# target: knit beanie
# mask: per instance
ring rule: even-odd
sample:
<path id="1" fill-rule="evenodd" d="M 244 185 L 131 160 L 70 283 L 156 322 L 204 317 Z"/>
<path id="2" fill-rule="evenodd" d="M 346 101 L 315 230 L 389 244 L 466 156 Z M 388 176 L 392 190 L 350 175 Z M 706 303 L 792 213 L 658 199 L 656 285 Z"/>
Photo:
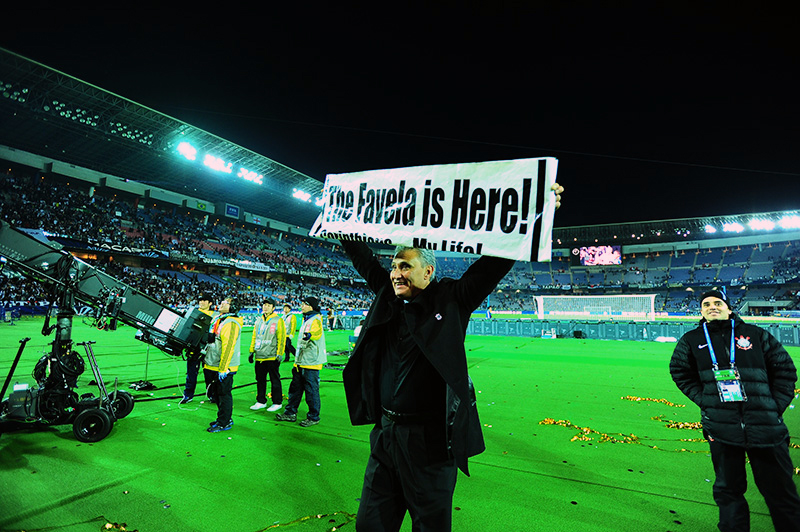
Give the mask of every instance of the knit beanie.
<path id="1" fill-rule="evenodd" d="M 703 293 L 700 300 L 701 304 L 706 298 L 710 297 L 714 297 L 724 301 L 726 305 L 730 308 L 730 304 L 726 294 L 716 289 L 712 289 L 707 291 Z"/>
<path id="2" fill-rule="evenodd" d="M 311 296 L 304 299 L 304 302 L 311 306 L 314 311 L 319 312 L 320 312 L 320 303 L 318 298 Z"/>

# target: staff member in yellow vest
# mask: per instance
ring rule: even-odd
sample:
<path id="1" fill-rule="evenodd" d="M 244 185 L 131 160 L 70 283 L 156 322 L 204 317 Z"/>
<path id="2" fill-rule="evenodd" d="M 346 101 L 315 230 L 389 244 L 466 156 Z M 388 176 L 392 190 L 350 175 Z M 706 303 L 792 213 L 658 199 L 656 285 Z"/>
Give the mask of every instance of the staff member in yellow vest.
<path id="1" fill-rule="evenodd" d="M 298 334 L 298 344 L 295 362 L 292 372 L 292 379 L 289 390 L 287 406 L 284 412 L 276 415 L 276 420 L 295 422 L 299 404 L 304 392 L 308 409 L 307 418 L 300 422 L 300 426 L 307 427 L 318 424 L 320 419 L 320 396 L 319 389 L 321 368 L 327 361 L 326 348 L 322 317 L 320 310 L 319 300 L 315 297 L 306 297 L 301 306 L 304 319 L 303 323 Z"/>
<path id="2" fill-rule="evenodd" d="M 218 432 L 230 430 L 233 424 L 232 415 L 232 396 L 233 380 L 240 364 L 240 339 L 243 323 L 243 319 L 237 315 L 238 305 L 234 298 L 228 297 L 218 305 L 219 316 L 213 321 L 204 363 L 204 371 L 211 373 L 217 372 L 217 382 L 211 383 L 211 394 L 217 404 L 218 410 L 216 420 L 211 423 L 208 432 Z"/>
<path id="3" fill-rule="evenodd" d="M 203 337 L 203 342 L 199 345 L 187 350 L 187 371 L 184 389 L 182 398 L 179 404 L 186 404 L 192 401 L 195 393 L 199 371 L 205 356 L 206 346 L 205 337 Z M 210 307 L 213 300 L 213 296 L 207 292 L 201 294 L 198 298 L 198 302 L 197 309 L 212 318 L 214 313 Z"/>
<path id="4" fill-rule="evenodd" d="M 291 354 L 293 357 L 296 353 L 296 349 L 292 344 L 292 339 L 297 329 L 297 316 L 292 312 L 292 308 L 290 304 L 287 303 L 283 305 L 283 314 L 282 318 L 284 322 L 286 331 L 286 341 L 284 362 L 288 362 Z"/>
<path id="5" fill-rule="evenodd" d="M 254 325 L 250 348 L 249 363 L 255 363 L 255 373 L 257 390 L 256 403 L 249 409 L 258 410 L 265 408 L 270 412 L 276 411 L 282 408 L 282 388 L 279 369 L 286 345 L 286 333 L 284 320 L 275 312 L 275 303 L 273 299 L 267 297 L 262 304 L 262 314 L 256 321 Z M 268 374 L 270 379 L 272 404 L 267 408 L 266 382 Z"/>

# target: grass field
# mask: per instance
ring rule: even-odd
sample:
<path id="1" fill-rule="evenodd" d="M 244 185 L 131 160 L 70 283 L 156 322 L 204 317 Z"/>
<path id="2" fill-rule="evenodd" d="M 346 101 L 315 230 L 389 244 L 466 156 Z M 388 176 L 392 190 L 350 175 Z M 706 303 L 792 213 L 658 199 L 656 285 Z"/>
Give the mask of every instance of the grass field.
<path id="1" fill-rule="evenodd" d="M 352 530 L 368 448 L 369 427 L 354 427 L 349 423 L 339 369 L 323 369 L 321 424 L 307 428 L 274 420 L 274 414 L 248 410 L 256 398 L 252 366 L 245 364 L 235 378 L 233 430 L 209 435 L 204 428 L 215 418 L 216 406 L 199 400 L 178 406 L 186 363 L 150 348 L 147 367 L 147 346 L 135 340 L 129 326 L 113 332 L 99 332 L 75 320 L 73 340 L 96 340 L 94 348 L 106 383 L 118 380 L 122 389 L 147 377 L 158 389 L 133 393 L 137 401 L 131 415 L 116 422 L 110 436 L 92 445 L 76 441 L 70 425 L 42 427 L 30 426 L 0 436 L 0 530 L 89 532 L 112 522 L 140 532 L 179 531 L 296 531 Z M 489 337 L 470 336 L 467 340 L 470 373 L 474 381 L 488 450 L 470 461 L 471 477 L 460 475 L 455 494 L 454 531 L 674 531 L 693 532 L 715 530 L 716 508 L 711 497 L 712 466 L 699 430 L 670 427 L 670 422 L 698 422 L 700 412 L 674 387 L 667 369 L 673 345 L 651 342 Z M 41 336 L 41 319 L 0 325 L 0 376 L 5 377 L 23 336 L 31 337 L 13 381 L 33 384 L 31 370 L 52 339 Z M 772 530 L 765 505 L 752 482 L 748 494 L 754 531 Z M 796 443 L 800 443 L 800 408 L 793 408 L 784 416 Z M 328 350 L 346 349 L 348 331 L 328 332 Z M 88 367 L 79 381 L 78 393 L 96 392 Z M 288 389 L 290 366 L 283 363 L 284 391 Z M 800 465 L 800 449 L 791 449 L 794 466 Z M 800 348 L 789 348 L 796 363 L 800 366 Z M 345 356 L 332 356 L 329 361 L 344 363 Z M 305 417 L 306 406 L 302 403 L 298 418 Z M 402 530 L 412 530 L 408 517 Z"/>
<path id="2" fill-rule="evenodd" d="M 745 321 L 761 325 L 765 325 L 771 323 L 798 324 L 800 321 L 796 318 L 769 316 L 744 316 Z M 699 313 L 696 315 L 676 316 L 662 315 L 656 315 L 653 320 L 656 322 L 686 322 L 696 324 L 701 318 Z M 537 314 L 522 314 L 499 311 L 492 314 L 492 319 L 517 320 L 538 320 Z M 597 320 L 598 316 L 575 315 L 573 316 L 561 316 L 557 319 L 569 320 L 569 319 L 585 321 L 586 320 Z M 474 312 L 472 318 L 485 318 L 485 311 L 482 312 Z M 618 321 L 630 322 L 630 318 L 618 319 Z M 615 319 L 606 317 L 603 321 L 612 321 Z M 557 318 L 548 318 L 552 320 Z"/>

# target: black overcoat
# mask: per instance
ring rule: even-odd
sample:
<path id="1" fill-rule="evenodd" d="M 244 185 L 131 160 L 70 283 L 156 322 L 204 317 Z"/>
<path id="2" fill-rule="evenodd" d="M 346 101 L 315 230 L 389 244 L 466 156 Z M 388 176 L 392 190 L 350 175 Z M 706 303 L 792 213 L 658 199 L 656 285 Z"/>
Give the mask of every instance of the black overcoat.
<path id="1" fill-rule="evenodd" d="M 468 374 L 464 341 L 471 314 L 493 290 L 514 265 L 513 260 L 484 256 L 474 262 L 458 280 L 446 278 L 432 282 L 405 307 L 409 331 L 423 354 L 440 374 L 447 386 L 446 416 L 448 443 L 459 468 L 468 475 L 468 458 L 482 452 L 485 447 L 476 405 L 474 389 Z M 391 303 L 397 300 L 388 273 L 365 243 L 343 241 L 342 246 L 372 291 L 376 294 L 351 356 L 343 372 L 343 379 L 351 422 L 355 425 L 378 423 L 382 414 L 379 386 L 379 370 L 383 341 L 380 337 L 381 327 L 392 318 Z"/>

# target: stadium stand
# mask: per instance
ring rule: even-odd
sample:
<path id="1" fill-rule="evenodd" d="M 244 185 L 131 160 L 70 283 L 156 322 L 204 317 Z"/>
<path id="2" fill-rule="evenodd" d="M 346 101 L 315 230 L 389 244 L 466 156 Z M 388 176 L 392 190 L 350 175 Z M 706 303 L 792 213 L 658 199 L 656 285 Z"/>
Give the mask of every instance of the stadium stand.
<path id="1" fill-rule="evenodd" d="M 123 278 L 127 283 L 178 308 L 188 305 L 199 291 L 209 291 L 221 297 L 234 292 L 254 308 L 267 295 L 295 305 L 309 293 L 320 298 L 326 308 L 366 309 L 370 296 L 337 244 L 305 236 L 238 224 L 228 224 L 218 218 L 204 219 L 187 211 L 150 204 L 146 206 L 83 186 L 78 182 L 60 182 L 50 175 L 47 180 L 23 169 L 6 171 L 0 178 L 3 220 L 22 227 L 41 230 L 74 245 L 73 252 Z M 657 294 L 656 304 L 659 311 L 674 314 L 696 313 L 698 306 L 691 289 L 716 284 L 729 286 L 736 305 L 752 304 L 751 311 L 772 311 L 768 303 L 781 301 L 781 310 L 796 310 L 798 287 L 790 282 L 800 278 L 800 245 L 790 241 L 751 246 L 717 247 L 704 243 L 702 250 L 635 252 L 624 256 L 621 266 L 572 266 L 567 254 L 556 255 L 551 263 L 517 263 L 500 285 L 501 290 L 490 302 L 496 309 L 533 310 L 534 294 L 629 293 L 644 291 Z M 46 303 L 46 296 L 34 283 L 14 277 L 0 292 L 4 306 L 17 306 L 25 313 Z M 443 277 L 460 277 L 475 258 L 445 252 L 439 256 L 439 275 Z M 267 272 L 241 270 L 242 260 L 268 265 Z"/>
<path id="2" fill-rule="evenodd" d="M 336 242 L 308 238 L 308 229 L 319 211 L 311 202 L 299 203 L 287 194 L 296 187 L 319 193 L 321 182 L 198 128 L 75 79 L 55 75 L 48 67 L 0 50 L 0 68 L 7 79 L 26 87 L 31 85 L 74 109 L 102 108 L 114 120 L 79 121 L 33 99 L 4 98 L 1 102 L 0 161 L 7 163 L 0 176 L 0 218 L 33 231 L 43 231 L 79 257 L 124 277 L 126 282 L 177 307 L 188 305 L 199 291 L 212 291 L 218 298 L 233 293 L 254 308 L 265 295 L 295 305 L 308 294 L 320 297 L 323 307 L 365 309 L 369 303 L 369 293 Z M 744 312 L 763 313 L 797 310 L 800 287 L 800 211 L 758 214 L 760 221 L 774 221 L 775 232 L 748 228 L 750 214 L 554 229 L 552 263 L 518 263 L 499 285 L 500 292 L 491 299 L 495 309 L 534 311 L 534 295 L 656 293 L 660 311 L 677 314 L 696 311 L 694 293 L 713 283 L 730 287 Z M 253 193 L 253 187 L 231 185 L 197 165 L 189 167 L 180 146 L 188 140 L 199 146 L 213 145 L 226 160 L 246 160 L 249 170 L 269 174 L 272 185 Z M 6 271 L 7 280 L 0 288 L 0 298 L 5 306 L 35 310 L 48 298 L 38 286 Z M 572 263 L 577 247 L 615 243 L 624 257 L 620 265 L 580 266 Z M 459 277 L 475 257 L 440 253 L 439 276 Z M 206 199 L 188 196 L 186 182 L 190 174 L 193 191 Z M 740 233 L 724 234 L 725 223 L 742 228 Z M 228 202 L 234 205 L 234 215 L 225 212 Z M 715 234 L 704 229 L 710 225 L 721 229 Z M 137 132 L 121 137 L 120 130 Z M 207 199 L 220 197 L 220 205 Z"/>

